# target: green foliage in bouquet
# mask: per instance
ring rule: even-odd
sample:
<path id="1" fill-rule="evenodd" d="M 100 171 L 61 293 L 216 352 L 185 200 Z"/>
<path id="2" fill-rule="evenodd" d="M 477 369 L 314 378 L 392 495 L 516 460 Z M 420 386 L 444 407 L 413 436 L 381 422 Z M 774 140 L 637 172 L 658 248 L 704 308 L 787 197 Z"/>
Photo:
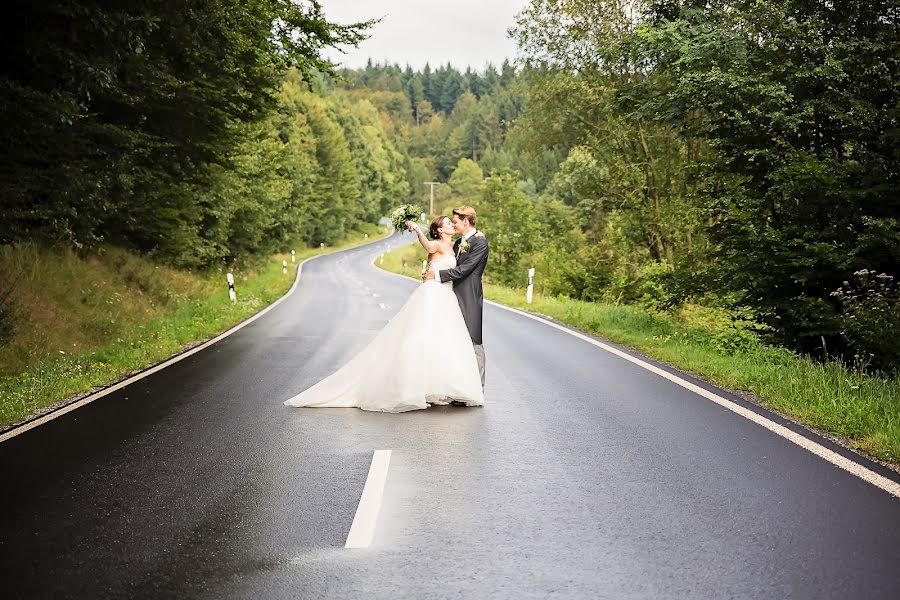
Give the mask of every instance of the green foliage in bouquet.
<path id="1" fill-rule="evenodd" d="M 406 222 L 411 220 L 416 222 L 421 214 L 420 208 L 409 204 L 404 204 L 394 210 L 391 214 L 391 221 L 396 230 L 401 231 L 406 230 Z"/>

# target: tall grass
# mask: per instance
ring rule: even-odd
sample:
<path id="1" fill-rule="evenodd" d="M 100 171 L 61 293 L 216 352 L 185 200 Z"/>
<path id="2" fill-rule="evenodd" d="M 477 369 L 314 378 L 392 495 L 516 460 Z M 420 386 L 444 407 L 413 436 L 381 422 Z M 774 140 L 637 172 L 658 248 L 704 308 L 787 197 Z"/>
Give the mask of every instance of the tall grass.
<path id="1" fill-rule="evenodd" d="M 0 343 L 0 425 L 12 424 L 63 400 L 110 384 L 133 372 L 144 369 L 224 331 L 282 296 L 294 281 L 295 269 L 282 273 L 282 259 L 291 264 L 291 254 L 277 254 L 246 268 L 233 268 L 238 301 L 231 304 L 223 272 L 189 272 L 158 265 L 145 258 L 115 247 L 84 259 L 71 251 L 53 251 L 33 243 L 0 248 L 0 275 L 14 285 L 15 316 L 11 337 Z M 338 249 L 362 243 L 366 234 L 372 239 L 384 235 L 384 229 L 373 225 L 348 235 Z M 335 248 L 302 249 L 297 255 L 297 262 Z"/>
<path id="2" fill-rule="evenodd" d="M 812 427 L 845 439 L 850 446 L 884 461 L 900 465 L 900 381 L 895 377 L 873 375 L 837 362 L 817 362 L 783 348 L 766 345 L 737 322 L 712 309 L 689 306 L 674 314 L 652 312 L 639 307 L 586 302 L 535 294 L 531 305 L 526 304 L 524 290 L 485 283 L 485 294 L 488 299 L 524 310 L 544 315 L 615 342 L 641 351 L 654 358 L 692 372 L 722 387 L 750 392 L 766 406 Z M 422 253 L 416 246 L 407 246 L 385 255 L 384 269 L 417 278 L 420 274 Z"/>

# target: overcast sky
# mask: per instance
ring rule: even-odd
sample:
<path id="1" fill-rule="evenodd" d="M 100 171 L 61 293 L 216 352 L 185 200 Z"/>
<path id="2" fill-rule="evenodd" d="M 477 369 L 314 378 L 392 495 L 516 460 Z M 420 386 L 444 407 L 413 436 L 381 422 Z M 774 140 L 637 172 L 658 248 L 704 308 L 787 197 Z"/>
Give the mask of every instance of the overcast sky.
<path id="1" fill-rule="evenodd" d="M 327 19 L 334 22 L 347 23 L 376 18 L 384 19 L 371 30 L 371 37 L 360 44 L 359 49 L 348 48 L 345 56 L 332 50 L 325 54 L 328 58 L 351 68 L 364 66 L 370 56 L 374 61 L 407 64 L 419 69 L 427 62 L 434 66 L 449 62 L 462 69 L 468 66 L 481 70 L 488 61 L 498 65 L 506 58 L 515 59 L 515 44 L 507 38 L 506 30 L 513 24 L 514 15 L 526 4 L 528 0 L 320 0 Z"/>

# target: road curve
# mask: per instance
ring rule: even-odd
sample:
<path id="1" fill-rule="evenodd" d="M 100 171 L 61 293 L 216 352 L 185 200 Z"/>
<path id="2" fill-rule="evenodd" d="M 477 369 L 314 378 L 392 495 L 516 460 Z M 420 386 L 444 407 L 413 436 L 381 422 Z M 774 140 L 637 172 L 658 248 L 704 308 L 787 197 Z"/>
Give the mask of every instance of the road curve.
<path id="1" fill-rule="evenodd" d="M 325 598 L 900 598 L 900 503 L 898 499 L 727 409 L 565 332 L 491 305 L 486 308 L 487 387 L 485 408 L 438 407 L 394 416 L 346 409 L 289 409 L 281 402 L 341 366 L 389 320 L 417 284 L 373 268 L 375 255 L 412 239 L 398 234 L 385 241 L 308 261 L 296 291 L 268 314 L 206 349 L 111 394 L 0 444 L 4 474 L 0 499 L 0 571 L 4 598 L 72 597 Z M 392 451 L 371 547 L 344 548 L 375 450 Z M 761 414 L 765 412 L 719 389 L 719 394 Z M 892 473 L 854 457 L 867 467 L 897 481 Z M 845 456 L 853 456 L 823 439 L 813 439 Z M 429 360 L 441 361 L 439 346 Z"/>

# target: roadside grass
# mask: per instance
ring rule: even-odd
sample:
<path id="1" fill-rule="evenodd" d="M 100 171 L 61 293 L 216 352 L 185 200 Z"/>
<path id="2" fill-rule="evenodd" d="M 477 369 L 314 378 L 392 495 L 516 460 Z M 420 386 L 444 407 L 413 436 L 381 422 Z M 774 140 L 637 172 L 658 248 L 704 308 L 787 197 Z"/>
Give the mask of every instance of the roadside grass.
<path id="1" fill-rule="evenodd" d="M 846 444 L 879 460 L 900 466 L 900 379 L 869 374 L 835 361 L 820 363 L 783 348 L 766 345 L 744 329 L 729 325 L 729 319 L 707 308 L 687 306 L 676 314 L 657 313 L 638 307 L 585 302 L 534 293 L 532 305 L 525 303 L 525 291 L 485 282 L 486 299 L 548 317 L 642 352 L 654 358 L 691 372 L 723 388 L 749 392 L 765 406 L 811 427 L 843 439 Z M 386 254 L 383 269 L 419 279 L 423 251 L 411 244 Z"/>
<path id="2" fill-rule="evenodd" d="M 98 255 L 82 258 L 70 251 L 54 251 L 31 243 L 0 248 L 0 274 L 14 285 L 13 326 L 12 336 L 0 342 L 0 427 L 16 423 L 70 398 L 80 396 L 111 384 L 211 338 L 264 308 L 287 292 L 294 281 L 296 271 L 290 253 L 274 255 L 249 267 L 228 269 L 234 273 L 237 303 L 230 303 L 224 269 L 201 272 L 178 271 L 118 248 L 107 248 Z M 371 224 L 349 234 L 339 246 L 297 250 L 297 264 L 308 257 L 345 248 L 385 236 L 385 229 Z M 289 265 L 287 274 L 282 274 L 282 259 Z"/>

